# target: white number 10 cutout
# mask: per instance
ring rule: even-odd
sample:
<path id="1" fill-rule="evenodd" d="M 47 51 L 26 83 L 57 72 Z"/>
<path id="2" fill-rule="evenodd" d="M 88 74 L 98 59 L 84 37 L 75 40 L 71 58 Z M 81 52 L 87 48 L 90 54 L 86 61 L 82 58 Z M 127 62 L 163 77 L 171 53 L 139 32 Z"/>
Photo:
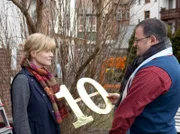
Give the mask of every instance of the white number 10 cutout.
<path id="1" fill-rule="evenodd" d="M 92 79 L 88 78 L 82 78 L 78 81 L 77 85 L 77 89 L 78 93 L 79 94 L 81 98 L 88 107 L 93 111 L 99 114 L 107 114 L 111 111 L 113 107 L 111 103 L 107 98 L 108 94 L 106 91 L 99 83 Z M 83 114 L 81 110 L 77 104 L 75 99 L 74 99 L 65 85 L 61 85 L 60 88 L 61 90 L 57 93 L 55 94 L 58 99 L 64 97 L 69 105 L 76 116 L 77 117 L 77 121 L 73 123 L 74 127 L 77 128 L 82 126 L 92 121 L 94 121 L 93 120 L 92 116 L 87 116 Z M 97 106 L 96 105 L 92 100 L 91 101 L 90 95 L 88 95 L 85 89 L 84 85 L 85 83 L 89 83 L 93 85 L 98 91 L 99 93 L 102 97 L 106 105 L 105 109 L 102 109 Z"/>

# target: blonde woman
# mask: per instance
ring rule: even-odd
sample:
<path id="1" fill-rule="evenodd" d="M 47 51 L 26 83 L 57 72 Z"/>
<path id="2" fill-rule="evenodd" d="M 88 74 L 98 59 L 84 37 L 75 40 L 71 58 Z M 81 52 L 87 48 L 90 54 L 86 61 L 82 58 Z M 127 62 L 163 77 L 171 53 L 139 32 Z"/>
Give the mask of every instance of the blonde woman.
<path id="1" fill-rule="evenodd" d="M 67 114 L 67 112 L 64 103 L 61 101 L 57 101 L 54 94 L 59 91 L 59 86 L 56 82 L 54 76 L 44 67 L 50 66 L 53 59 L 53 55 L 52 51 L 55 47 L 55 43 L 54 39 L 39 33 L 36 33 L 29 36 L 24 45 L 24 49 L 25 57 L 21 65 L 22 69 L 15 77 L 12 84 L 11 90 L 12 104 L 13 126 L 14 133 L 19 134 L 60 134 L 60 127 L 59 123 L 63 121 L 62 120 Z"/>

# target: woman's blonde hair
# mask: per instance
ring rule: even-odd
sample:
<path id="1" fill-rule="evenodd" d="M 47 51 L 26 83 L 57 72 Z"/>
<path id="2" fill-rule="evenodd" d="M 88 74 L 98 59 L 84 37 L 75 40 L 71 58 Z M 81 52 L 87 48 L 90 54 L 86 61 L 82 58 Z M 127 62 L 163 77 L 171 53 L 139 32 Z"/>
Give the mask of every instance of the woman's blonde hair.
<path id="1" fill-rule="evenodd" d="M 24 51 L 25 57 L 29 59 L 30 61 L 31 57 L 30 53 L 33 51 L 37 52 L 38 53 L 44 51 L 50 51 L 54 49 L 55 49 L 56 46 L 55 41 L 55 40 L 43 34 L 39 33 L 35 33 L 35 34 L 30 35 L 27 39 L 24 44 Z"/>

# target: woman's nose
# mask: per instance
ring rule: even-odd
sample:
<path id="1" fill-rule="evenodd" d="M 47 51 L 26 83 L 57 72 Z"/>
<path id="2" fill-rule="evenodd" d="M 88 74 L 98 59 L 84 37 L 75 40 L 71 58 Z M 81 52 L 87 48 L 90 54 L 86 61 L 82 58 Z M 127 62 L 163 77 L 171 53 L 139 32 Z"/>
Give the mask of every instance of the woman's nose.
<path id="1" fill-rule="evenodd" d="M 54 57 L 53 56 L 55 55 L 51 52 L 50 51 L 50 56 Z"/>

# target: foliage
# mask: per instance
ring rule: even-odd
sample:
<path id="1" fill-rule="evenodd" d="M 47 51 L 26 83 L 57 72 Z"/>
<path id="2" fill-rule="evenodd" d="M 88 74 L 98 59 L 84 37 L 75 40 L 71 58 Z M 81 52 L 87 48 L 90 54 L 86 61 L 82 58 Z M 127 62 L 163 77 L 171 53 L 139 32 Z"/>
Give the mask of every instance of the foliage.
<path id="1" fill-rule="evenodd" d="M 129 40 L 129 46 L 127 52 L 127 59 L 125 64 L 125 68 L 124 68 L 123 72 L 120 77 L 120 80 L 122 80 L 122 76 L 123 77 L 128 66 L 133 60 L 136 56 L 136 49 L 137 48 L 133 47 L 135 32 L 135 29 L 131 36 Z"/>
<path id="2" fill-rule="evenodd" d="M 175 33 L 171 35 L 170 33 L 169 37 L 172 43 L 173 50 L 173 54 L 175 55 L 179 62 L 180 62 L 180 29 L 178 29 Z"/>
<path id="3" fill-rule="evenodd" d="M 126 66 L 130 64 L 136 56 L 136 51 L 135 47 L 133 47 L 134 40 L 135 32 L 135 30 L 132 34 L 130 39 L 129 40 L 129 46 L 127 52 L 127 59 Z"/>

